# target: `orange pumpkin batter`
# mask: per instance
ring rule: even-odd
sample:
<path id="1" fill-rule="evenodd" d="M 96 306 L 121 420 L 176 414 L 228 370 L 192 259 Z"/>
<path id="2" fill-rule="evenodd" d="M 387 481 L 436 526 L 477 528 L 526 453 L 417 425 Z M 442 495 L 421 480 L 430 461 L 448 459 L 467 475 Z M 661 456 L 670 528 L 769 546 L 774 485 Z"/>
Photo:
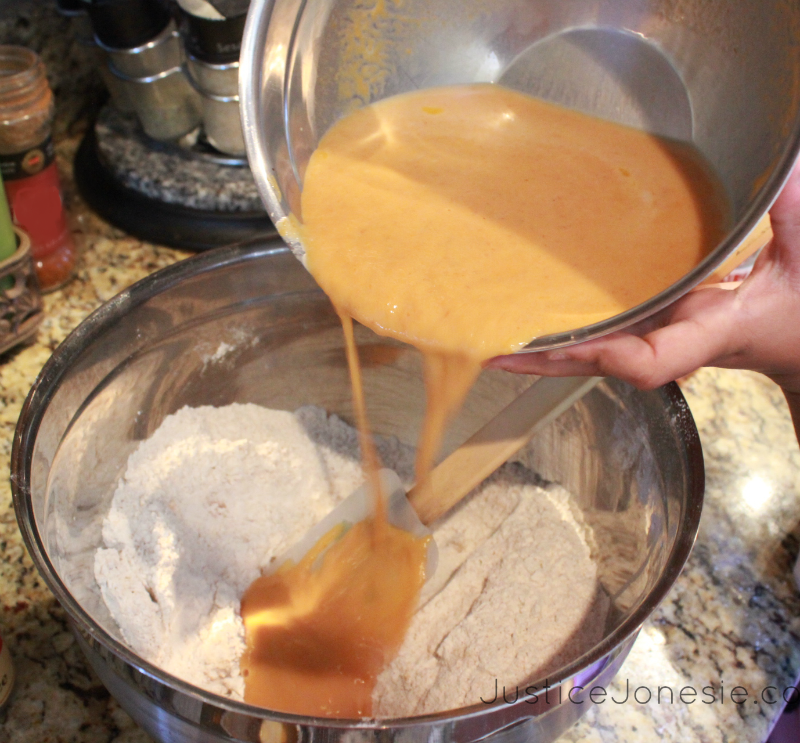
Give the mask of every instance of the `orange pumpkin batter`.
<path id="1" fill-rule="evenodd" d="M 727 225 L 728 209 L 722 188 L 698 152 L 690 147 L 563 108 L 491 84 L 425 90 L 385 99 L 342 119 L 323 137 L 305 172 L 300 233 L 307 255 L 307 267 L 336 305 L 376 331 L 428 349 L 459 351 L 483 359 L 517 350 L 536 336 L 578 328 L 622 312 L 659 293 L 688 272 L 719 242 Z"/>

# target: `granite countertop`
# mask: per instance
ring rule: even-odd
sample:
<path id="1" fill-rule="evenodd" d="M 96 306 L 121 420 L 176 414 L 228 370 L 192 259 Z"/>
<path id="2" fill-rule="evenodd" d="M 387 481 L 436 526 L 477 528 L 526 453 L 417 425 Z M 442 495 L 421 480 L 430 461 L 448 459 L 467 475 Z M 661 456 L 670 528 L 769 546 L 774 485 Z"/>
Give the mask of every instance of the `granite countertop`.
<path id="1" fill-rule="evenodd" d="M 780 692 L 800 677 L 800 595 L 791 575 L 800 540 L 800 453 L 783 397 L 772 383 L 755 373 L 705 369 L 682 384 L 700 432 L 706 463 L 706 498 L 697 545 L 671 593 L 648 621 L 604 702 L 590 707 L 583 718 L 562 739 L 595 743 L 669 741 L 708 743 L 765 740 L 784 703 L 768 704 L 773 686 Z M 68 31 L 46 4 L 17 0 L 0 13 L 2 37 L 40 49 L 55 68 L 60 57 L 69 62 L 52 81 L 61 101 L 57 126 L 57 154 L 70 219 L 81 253 L 74 280 L 44 299 L 46 316 L 35 343 L 0 356 L 0 469 L 8 473 L 13 431 L 25 396 L 46 359 L 71 330 L 95 308 L 133 282 L 190 254 L 141 242 L 115 230 L 90 212 L 75 193 L 70 167 L 81 133 L 82 107 L 97 88 L 80 59 L 85 52 L 68 43 Z M 8 480 L 0 481 L 0 632 L 13 653 L 18 682 L 10 704 L 0 715 L 0 743 L 144 743 L 149 740 L 110 696 L 87 665 L 70 632 L 66 616 L 37 574 L 16 525 Z M 661 705 L 656 702 L 659 687 L 669 687 L 676 700 L 671 704 L 664 688 Z"/>

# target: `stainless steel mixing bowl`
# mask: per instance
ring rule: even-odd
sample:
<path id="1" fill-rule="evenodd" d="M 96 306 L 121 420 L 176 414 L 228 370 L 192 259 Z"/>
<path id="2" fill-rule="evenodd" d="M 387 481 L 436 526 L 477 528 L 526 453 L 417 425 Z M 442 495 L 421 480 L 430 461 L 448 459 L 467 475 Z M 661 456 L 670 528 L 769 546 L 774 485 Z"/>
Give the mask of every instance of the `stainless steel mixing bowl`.
<path id="1" fill-rule="evenodd" d="M 12 484 L 18 523 L 39 571 L 67 611 L 81 645 L 107 688 L 142 727 L 160 741 L 364 742 L 373 741 L 551 741 L 590 705 L 572 703 L 585 700 L 593 684 L 607 685 L 626 656 L 640 626 L 671 587 L 689 554 L 698 526 L 705 478 L 696 428 L 677 385 L 645 393 L 608 379 L 539 435 L 524 454 L 524 461 L 544 478 L 567 486 L 595 533 L 601 590 L 609 597 L 609 615 L 589 619 L 603 625 L 602 641 L 549 676 L 551 702 L 484 705 L 402 720 L 361 721 L 313 719 L 266 711 L 204 692 L 161 671 L 129 650 L 105 607 L 93 575 L 93 555 L 101 540 L 101 524 L 129 454 L 170 414 L 183 407 L 248 402 L 289 410 L 315 403 L 352 421 L 351 398 L 340 325 L 326 297 L 282 242 L 264 242 L 212 251 L 155 273 L 117 296 L 84 321 L 58 348 L 40 374 L 25 403 L 13 443 Z M 418 352 L 358 328 L 373 429 L 415 443 L 425 401 Z M 454 448 L 530 383 L 530 378 L 489 370 L 481 376 L 449 434 L 446 449 Z M 563 704 L 555 703 L 560 686 Z"/>
<path id="2" fill-rule="evenodd" d="M 526 350 L 553 348 L 621 329 L 665 307 L 709 275 L 739 245 L 776 198 L 800 150 L 800 4 L 781 0 L 422 0 L 252 0 L 241 55 L 240 96 L 249 161 L 268 212 L 276 223 L 291 213 L 298 216 L 305 167 L 320 138 L 335 121 L 355 107 L 401 92 L 440 85 L 480 82 L 496 82 L 592 114 L 680 140 L 693 142 L 716 169 L 727 189 L 733 206 L 733 225 L 723 241 L 701 264 L 671 287 L 631 310 L 590 326 L 534 339 Z M 300 257 L 303 245 L 288 232 L 284 234 Z"/>

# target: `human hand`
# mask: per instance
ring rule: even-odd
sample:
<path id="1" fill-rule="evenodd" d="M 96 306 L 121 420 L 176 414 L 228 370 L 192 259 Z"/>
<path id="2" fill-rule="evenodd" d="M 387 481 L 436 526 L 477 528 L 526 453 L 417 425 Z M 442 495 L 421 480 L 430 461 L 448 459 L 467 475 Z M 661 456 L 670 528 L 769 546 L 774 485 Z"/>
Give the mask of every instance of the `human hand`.
<path id="1" fill-rule="evenodd" d="M 557 350 L 497 357 L 487 365 L 514 372 L 553 376 L 613 376 L 628 382 L 640 389 L 653 389 L 704 366 L 747 369 L 764 373 L 780 385 L 789 396 L 800 396 L 800 162 L 770 212 L 774 237 L 759 257 L 750 276 L 738 285 L 720 285 L 698 288 L 653 317 L 628 329 L 594 340 Z"/>

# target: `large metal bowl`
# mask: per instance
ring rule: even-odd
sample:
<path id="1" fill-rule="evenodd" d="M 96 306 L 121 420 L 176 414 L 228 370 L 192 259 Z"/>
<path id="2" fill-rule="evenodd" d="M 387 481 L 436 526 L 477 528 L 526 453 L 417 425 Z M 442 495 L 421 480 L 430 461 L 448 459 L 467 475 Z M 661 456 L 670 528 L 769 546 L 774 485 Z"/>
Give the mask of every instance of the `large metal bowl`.
<path id="1" fill-rule="evenodd" d="M 244 402 L 291 410 L 305 404 L 318 404 L 352 421 L 350 388 L 339 321 L 325 296 L 283 243 L 272 241 L 216 250 L 160 271 L 121 293 L 90 316 L 62 343 L 45 366 L 26 400 L 14 438 L 12 484 L 16 513 L 25 541 L 42 576 L 68 613 L 78 639 L 101 679 L 132 717 L 158 741 L 184 741 L 402 741 L 553 740 L 590 705 L 582 704 L 593 684 L 607 685 L 624 660 L 639 628 L 674 583 L 693 545 L 701 509 L 704 476 L 701 451 L 694 423 L 676 384 L 645 393 L 609 379 L 542 432 L 524 454 L 525 462 L 547 480 L 562 483 L 572 492 L 596 538 L 601 590 L 609 597 L 608 617 L 592 617 L 603 626 L 603 638 L 582 657 L 572 659 L 548 678 L 552 689 L 562 688 L 560 705 L 553 690 L 548 704 L 481 705 L 410 719 L 370 721 L 315 719 L 271 712 L 204 692 L 161 671 L 132 652 L 106 609 L 93 575 L 93 555 L 101 540 L 101 524 L 129 454 L 169 415 L 184 406 Z M 358 328 L 358 345 L 375 347 L 363 372 L 373 428 L 414 445 L 425 403 L 418 352 Z M 484 371 L 451 430 L 445 448 L 454 448 L 529 384 L 531 379 L 498 371 Z"/>
<path id="2" fill-rule="evenodd" d="M 292 213 L 299 217 L 304 172 L 310 156 L 329 126 L 353 108 L 401 92 L 440 85 L 494 81 L 569 107 L 669 137 L 694 143 L 719 173 L 733 204 L 733 224 L 724 239 L 699 265 L 671 287 L 634 308 L 596 324 L 534 339 L 526 350 L 553 348 L 621 329 L 658 311 L 701 282 L 741 243 L 774 201 L 800 151 L 800 4 L 774 0 L 452 0 L 387 0 L 373 3 L 356 0 L 252 0 L 241 55 L 240 98 L 249 161 L 268 212 L 275 223 Z M 300 258 L 303 245 L 287 231 L 285 237 Z"/>

